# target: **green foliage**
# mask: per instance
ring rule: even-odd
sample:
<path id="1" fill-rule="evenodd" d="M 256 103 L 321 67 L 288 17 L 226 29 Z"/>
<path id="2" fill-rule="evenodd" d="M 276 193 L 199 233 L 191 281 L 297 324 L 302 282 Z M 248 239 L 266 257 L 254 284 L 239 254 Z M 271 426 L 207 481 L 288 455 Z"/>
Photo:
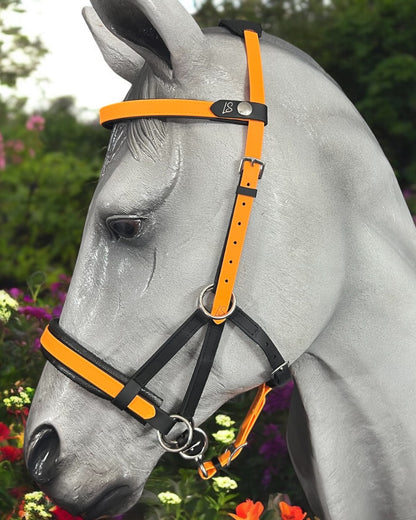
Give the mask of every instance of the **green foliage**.
<path id="1" fill-rule="evenodd" d="M 109 132 L 99 125 L 98 120 L 90 122 L 80 122 L 77 118 L 76 108 L 72 97 L 61 97 L 52 101 L 48 109 L 41 113 L 46 121 L 45 128 L 41 135 L 44 152 L 53 152 L 58 151 L 62 153 L 72 155 L 89 163 L 91 167 L 98 171 L 101 167 L 104 157 L 109 136 Z"/>
<path id="2" fill-rule="evenodd" d="M 71 272 L 75 261 L 81 237 L 83 224 L 96 182 L 97 175 L 87 163 L 72 155 L 66 155 L 60 152 L 49 152 L 33 160 L 27 159 L 18 164 L 7 167 L 0 175 L 0 223 L 2 230 L 0 237 L 0 263 L 1 267 L 0 280 L 7 286 L 18 283 L 23 283 L 33 271 L 43 270 L 47 272 Z"/>
<path id="3" fill-rule="evenodd" d="M 98 177 L 109 134 L 97 124 L 80 123 L 73 114 L 74 108 L 72 98 L 61 98 L 54 101 L 48 110 L 43 113 L 44 122 L 39 128 L 30 130 L 27 126 L 29 121 L 18 104 L 1 118 L 0 149 L 3 142 L 6 166 L 0 170 L 0 223 L 2 230 L 0 237 L 0 283 L 5 286 L 22 285 L 33 271 L 58 272 L 72 272 L 77 253 L 88 208 Z"/>
<path id="4" fill-rule="evenodd" d="M 416 32 L 413 27 L 416 16 L 416 2 L 412 0 L 333 0 L 329 2 L 322 0 L 224 0 L 220 2 L 206 0 L 199 3 L 196 19 L 204 26 L 217 25 L 219 18 L 242 18 L 261 22 L 265 30 L 290 42 L 307 52 L 337 81 L 360 111 L 375 134 L 392 165 L 402 186 L 407 187 L 416 183 L 416 149 L 413 144 L 416 140 Z"/>
<path id="5" fill-rule="evenodd" d="M 21 0 L 0 0 L 0 84 L 10 87 L 14 87 L 18 78 L 28 77 L 37 66 L 41 58 L 46 52 L 39 38 L 31 39 L 23 34 L 20 27 L 15 25 L 9 25 L 6 20 L 10 13 L 24 13 Z"/>

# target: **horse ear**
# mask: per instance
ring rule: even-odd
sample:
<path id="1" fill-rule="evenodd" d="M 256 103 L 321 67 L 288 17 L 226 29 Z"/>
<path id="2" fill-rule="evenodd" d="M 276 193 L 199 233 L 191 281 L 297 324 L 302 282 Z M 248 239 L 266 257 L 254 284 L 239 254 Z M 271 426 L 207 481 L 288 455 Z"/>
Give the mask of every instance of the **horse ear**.
<path id="1" fill-rule="evenodd" d="M 107 28 L 118 38 L 124 42 L 146 60 L 152 68 L 155 74 L 170 79 L 173 75 L 179 79 L 187 75 L 192 68 L 203 60 L 204 35 L 198 25 L 193 18 L 177 0 L 91 0 L 92 5 Z"/>
<path id="2" fill-rule="evenodd" d="M 124 79 L 132 84 L 144 64 L 144 59 L 132 49 L 109 31 L 97 15 L 93 8 L 89 7 L 84 7 L 82 13 L 87 24 L 105 60 L 112 70 Z"/>

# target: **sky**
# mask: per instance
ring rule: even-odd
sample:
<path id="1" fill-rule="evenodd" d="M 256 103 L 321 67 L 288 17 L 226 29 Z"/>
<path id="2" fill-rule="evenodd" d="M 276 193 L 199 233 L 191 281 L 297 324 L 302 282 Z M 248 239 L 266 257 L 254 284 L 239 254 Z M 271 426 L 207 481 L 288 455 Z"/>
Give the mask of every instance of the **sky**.
<path id="1" fill-rule="evenodd" d="M 113 72 L 105 62 L 81 14 L 82 7 L 89 5 L 89 0 L 21 0 L 26 13 L 17 15 L 16 21 L 23 29 L 23 35 L 40 36 L 49 52 L 43 59 L 36 72 L 27 80 L 20 80 L 16 89 L 17 95 L 29 97 L 27 107 L 29 111 L 46 108 L 50 99 L 65 95 L 75 96 L 79 116 L 83 119 L 93 118 L 98 112 L 100 107 L 123 99 L 129 87 L 128 83 Z M 180 0 L 191 13 L 194 9 L 194 0 Z"/>

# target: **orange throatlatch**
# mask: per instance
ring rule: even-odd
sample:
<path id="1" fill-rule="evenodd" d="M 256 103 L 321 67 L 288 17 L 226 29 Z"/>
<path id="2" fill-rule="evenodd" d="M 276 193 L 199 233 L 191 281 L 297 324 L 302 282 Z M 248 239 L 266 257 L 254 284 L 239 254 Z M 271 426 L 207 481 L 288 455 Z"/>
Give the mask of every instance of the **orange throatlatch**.
<path id="1" fill-rule="evenodd" d="M 126 376 L 90 352 L 64 331 L 54 319 L 41 337 L 42 352 L 55 367 L 84 388 L 108 400 L 143 423 L 148 423 L 157 430 L 159 442 L 165 450 L 179 453 L 184 459 L 193 459 L 197 462 L 200 475 L 204 479 L 211 478 L 220 469 L 228 466 L 241 452 L 273 386 L 281 386 L 291 377 L 289 367 L 265 331 L 237 305 L 233 291 L 258 182 L 263 173 L 264 164 L 261 159 L 264 128 L 267 123 L 267 109 L 265 101 L 260 46 L 261 26 L 239 21 L 223 21 L 219 24 L 244 38 L 247 57 L 250 95 L 248 101 L 221 99 L 216 102 L 184 99 L 151 99 L 126 101 L 103 107 L 99 113 L 102 126 L 110 128 L 116 123 L 146 117 L 160 117 L 203 118 L 248 125 L 244 155 L 241 162 L 234 206 L 215 281 L 201 292 L 198 308 L 133 375 Z M 201 461 L 207 446 L 207 436 L 200 428 L 194 428 L 193 417 L 212 367 L 223 329 L 228 319 L 262 349 L 272 367 L 271 381 L 261 385 L 234 443 L 220 455 L 207 462 Z M 147 388 L 147 384 L 194 335 L 202 327 L 206 327 L 205 337 L 185 396 L 178 413 L 170 415 L 161 408 L 162 400 Z M 166 437 L 178 421 L 185 431 L 174 442 Z M 208 310 L 203 302 L 207 291 L 214 293 L 212 308 Z"/>
<path id="2" fill-rule="evenodd" d="M 243 448 L 247 445 L 247 439 L 259 416 L 265 404 L 267 395 L 273 388 L 264 383 L 258 387 L 257 393 L 253 402 L 241 426 L 235 441 L 221 455 L 199 465 L 198 471 L 201 478 L 205 480 L 212 478 L 217 472 L 219 470 L 225 467 L 228 467 L 233 460 L 238 457 Z"/>

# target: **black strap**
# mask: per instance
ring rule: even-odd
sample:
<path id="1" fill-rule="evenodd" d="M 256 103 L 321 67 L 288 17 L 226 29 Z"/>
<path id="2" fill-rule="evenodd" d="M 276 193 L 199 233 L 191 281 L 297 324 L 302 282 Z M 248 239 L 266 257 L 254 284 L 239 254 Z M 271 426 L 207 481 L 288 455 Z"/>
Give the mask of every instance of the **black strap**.
<path id="1" fill-rule="evenodd" d="M 131 378 L 143 388 L 170 360 L 189 340 L 199 329 L 209 321 L 209 318 L 204 315 L 201 310 L 197 309 L 168 339 L 134 374 Z"/>
<path id="2" fill-rule="evenodd" d="M 244 20 L 226 19 L 221 19 L 218 25 L 227 29 L 232 33 L 244 39 L 244 31 L 249 30 L 253 31 L 257 33 L 259 38 L 261 37 L 262 33 L 262 28 L 261 24 Z"/>
<path id="3" fill-rule="evenodd" d="M 270 386 L 281 386 L 291 379 L 291 374 L 288 365 L 271 339 L 262 328 L 262 327 L 237 306 L 233 314 L 228 319 L 238 327 L 263 350 L 272 368 L 272 379 L 266 383 Z"/>
<path id="4" fill-rule="evenodd" d="M 242 119 L 246 124 L 248 118 L 251 120 L 261 121 L 267 126 L 268 118 L 267 107 L 265 104 L 249 101 L 221 99 L 213 103 L 210 108 L 213 114 L 220 118 L 225 116 L 228 118 Z"/>
<path id="5" fill-rule="evenodd" d="M 203 344 L 189 385 L 180 410 L 180 415 L 189 419 L 193 418 L 196 409 L 212 367 L 213 363 L 221 337 L 224 327 L 225 321 L 218 325 L 210 321 L 207 328 Z"/>

